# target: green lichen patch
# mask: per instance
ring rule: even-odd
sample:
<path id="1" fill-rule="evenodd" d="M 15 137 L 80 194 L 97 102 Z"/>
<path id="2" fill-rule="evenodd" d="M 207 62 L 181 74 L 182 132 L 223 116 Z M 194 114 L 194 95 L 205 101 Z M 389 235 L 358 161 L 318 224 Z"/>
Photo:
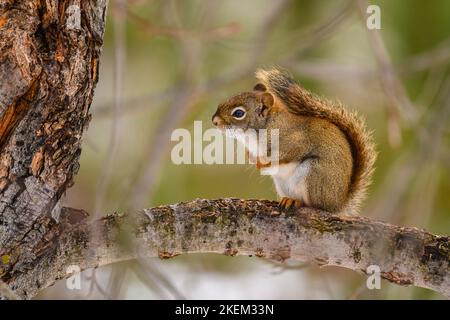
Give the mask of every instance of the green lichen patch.
<path id="1" fill-rule="evenodd" d="M 6 265 L 10 263 L 10 259 L 11 260 L 9 255 L 4 255 L 1 257 L 1 261 L 3 265 Z"/>

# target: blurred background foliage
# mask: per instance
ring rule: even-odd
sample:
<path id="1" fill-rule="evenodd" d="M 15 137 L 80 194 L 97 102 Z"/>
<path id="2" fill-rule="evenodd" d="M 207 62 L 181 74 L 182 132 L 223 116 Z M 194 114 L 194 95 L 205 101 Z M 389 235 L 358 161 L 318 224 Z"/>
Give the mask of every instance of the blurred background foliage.
<path id="1" fill-rule="evenodd" d="M 80 169 L 74 185 L 66 196 L 66 205 L 83 208 L 96 215 L 202 198 L 238 197 L 277 199 L 270 177 L 261 176 L 251 165 L 174 165 L 170 160 L 170 134 L 174 128 L 193 129 L 193 120 L 202 120 L 204 129 L 211 127 L 211 117 L 219 102 L 237 92 L 248 90 L 256 83 L 253 74 L 257 67 L 278 65 L 289 69 L 305 87 L 327 97 L 340 100 L 366 117 L 368 127 L 373 131 L 379 153 L 374 183 L 362 214 L 396 224 L 424 228 L 436 234 L 449 234 L 450 226 L 450 109 L 450 0 L 370 1 L 381 8 L 381 31 L 369 31 L 366 27 L 366 1 L 309 1 L 232 0 L 222 1 L 190 0 L 117 1 L 110 1 L 99 80 L 91 108 L 92 120 L 85 136 Z M 394 286 L 382 281 L 382 290 L 368 290 L 365 286 L 366 278 L 349 270 L 290 264 L 283 266 L 252 258 L 198 254 L 177 257 L 168 261 L 129 262 L 103 268 L 94 273 L 96 281 L 93 286 L 92 270 L 84 272 L 83 291 L 68 291 L 62 283 L 46 291 L 41 297 L 78 298 L 85 297 L 108 298 L 310 298 L 314 299 L 343 298 L 389 299 L 396 298 L 443 298 L 430 290 Z"/>

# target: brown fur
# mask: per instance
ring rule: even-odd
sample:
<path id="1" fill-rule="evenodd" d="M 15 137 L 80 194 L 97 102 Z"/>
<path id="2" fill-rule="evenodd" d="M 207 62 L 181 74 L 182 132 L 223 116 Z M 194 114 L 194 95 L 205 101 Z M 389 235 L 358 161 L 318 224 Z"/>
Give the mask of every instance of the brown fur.
<path id="1" fill-rule="evenodd" d="M 354 112 L 349 111 L 340 103 L 327 100 L 314 95 L 296 83 L 288 73 L 277 69 L 270 70 L 257 70 L 256 75 L 257 79 L 272 93 L 280 99 L 291 113 L 296 115 L 309 116 L 323 119 L 335 125 L 342 131 L 350 145 L 353 164 L 351 179 L 345 209 L 351 212 L 357 211 L 361 203 L 366 196 L 367 188 L 371 182 L 376 156 L 374 145 L 371 135 L 365 128 L 364 121 Z M 330 173 L 334 175 L 332 167 Z M 317 184 L 314 188 L 321 188 Z"/>
<path id="2" fill-rule="evenodd" d="M 374 148 L 370 135 L 365 131 L 363 122 L 353 113 L 348 111 L 340 104 L 316 97 L 301 87 L 287 74 L 275 69 L 269 71 L 261 70 L 257 71 L 257 77 L 261 82 L 255 87 L 253 92 L 245 92 L 232 97 L 220 105 L 213 117 L 213 123 L 222 128 L 227 128 L 279 130 L 279 139 L 280 165 L 294 165 L 295 169 L 288 169 L 287 176 L 274 178 L 275 184 L 277 179 L 284 183 L 300 171 L 296 164 L 306 164 L 309 170 L 304 182 L 289 184 L 293 194 L 298 194 L 302 187 L 306 187 L 308 199 L 296 198 L 289 200 L 282 194 L 285 200 L 281 204 L 282 208 L 290 205 L 300 203 L 331 212 L 355 212 L 363 198 L 372 173 L 375 156 Z M 242 119 L 237 119 L 231 114 L 238 107 L 245 108 L 246 116 Z M 258 161 L 257 168 L 267 167 Z"/>

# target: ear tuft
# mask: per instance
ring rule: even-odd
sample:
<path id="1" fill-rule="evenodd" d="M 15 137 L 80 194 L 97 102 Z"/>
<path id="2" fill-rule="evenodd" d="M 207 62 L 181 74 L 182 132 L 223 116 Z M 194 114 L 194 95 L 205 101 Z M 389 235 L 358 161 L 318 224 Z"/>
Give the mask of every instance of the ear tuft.
<path id="1" fill-rule="evenodd" d="M 259 83 L 255 85 L 253 89 L 255 91 L 265 92 L 267 89 L 265 85 L 261 83 Z"/>

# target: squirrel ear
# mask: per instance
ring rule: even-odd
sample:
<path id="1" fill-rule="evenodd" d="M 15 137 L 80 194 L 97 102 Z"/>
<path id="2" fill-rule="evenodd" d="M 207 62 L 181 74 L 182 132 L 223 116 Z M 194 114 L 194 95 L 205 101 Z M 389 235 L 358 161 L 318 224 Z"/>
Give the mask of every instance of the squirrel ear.
<path id="1" fill-rule="evenodd" d="M 265 85 L 261 83 L 259 83 L 255 85 L 253 89 L 254 91 L 258 91 L 265 92 L 267 90 Z"/>
<path id="2" fill-rule="evenodd" d="M 274 99 L 272 95 L 272 94 L 266 92 L 262 95 L 261 99 L 261 103 L 262 101 L 263 105 L 269 108 L 274 104 Z"/>
<path id="3" fill-rule="evenodd" d="M 274 100 L 272 94 L 266 92 L 262 94 L 260 98 L 261 100 L 261 104 L 258 108 L 258 115 L 266 117 L 269 112 L 270 108 L 273 106 Z"/>

